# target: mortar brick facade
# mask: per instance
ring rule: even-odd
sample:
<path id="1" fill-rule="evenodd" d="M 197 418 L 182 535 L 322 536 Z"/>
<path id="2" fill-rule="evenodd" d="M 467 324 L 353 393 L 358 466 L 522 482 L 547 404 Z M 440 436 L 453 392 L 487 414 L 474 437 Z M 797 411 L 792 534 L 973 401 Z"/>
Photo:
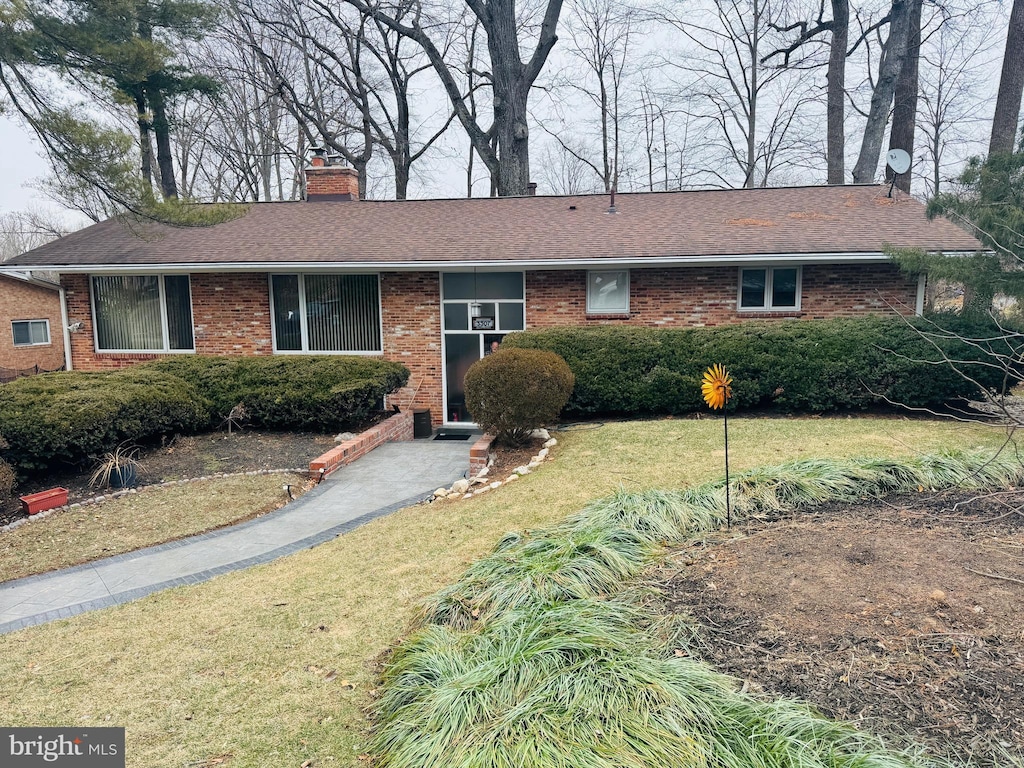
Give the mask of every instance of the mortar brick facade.
<path id="1" fill-rule="evenodd" d="M 0 275 L 0 367 L 18 370 L 32 369 L 37 366 L 43 370 L 54 370 L 64 365 L 64 338 L 58 290 L 33 284 L 17 278 Z M 44 345 L 14 346 L 12 322 L 17 320 L 49 320 L 50 343 Z"/>
<path id="2" fill-rule="evenodd" d="M 910 315 L 915 311 L 918 286 L 917 279 L 904 276 L 891 264 L 864 265 L 807 265 L 802 268 L 801 310 L 794 312 L 767 312 L 737 311 L 739 267 L 687 267 L 630 269 L 630 310 L 628 315 L 586 314 L 586 270 L 547 270 L 526 272 L 526 320 L 528 329 L 566 325 L 593 325 L 620 324 L 655 327 L 697 327 L 739 323 L 751 319 L 781 317 L 812 319 L 862 316 L 869 313 L 885 313 L 894 310 Z"/>
<path id="3" fill-rule="evenodd" d="M 889 312 L 892 307 L 905 314 L 914 313 L 918 281 L 903 276 L 890 264 L 809 265 L 803 266 L 801 311 L 780 313 L 737 312 L 739 267 L 684 267 L 631 269 L 629 315 L 586 315 L 586 270 L 543 270 L 526 272 L 526 328 L 578 325 L 624 324 L 655 327 L 690 327 L 732 324 L 765 317 L 820 319 Z M 404 412 L 429 407 L 434 425 L 440 424 L 446 412 L 442 398 L 443 370 L 439 272 L 380 272 L 384 358 L 404 365 L 411 371 L 408 385 L 388 398 L 388 406 L 396 405 Z M 196 353 L 210 355 L 264 355 L 273 353 L 268 273 L 199 273 L 190 275 Z M 131 354 L 94 352 L 88 277 L 68 273 L 61 278 L 66 291 L 69 322 L 82 321 L 84 330 L 72 335 L 73 367 L 82 370 L 116 369 L 160 356 L 152 353 Z"/>

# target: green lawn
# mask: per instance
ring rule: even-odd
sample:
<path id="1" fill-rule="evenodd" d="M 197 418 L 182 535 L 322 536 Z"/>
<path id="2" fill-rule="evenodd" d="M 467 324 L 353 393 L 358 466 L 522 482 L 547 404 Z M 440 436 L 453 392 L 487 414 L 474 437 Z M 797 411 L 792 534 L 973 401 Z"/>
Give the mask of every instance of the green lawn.
<path id="1" fill-rule="evenodd" d="M 618 488 L 683 487 L 721 475 L 723 453 L 720 419 L 609 423 L 599 428 L 560 433 L 554 460 L 515 483 L 473 499 L 405 509 L 312 550 L 194 587 L 175 589 L 123 606 L 0 637 L 0 725 L 125 725 L 129 766 L 203 765 L 209 759 L 232 754 L 227 766 L 313 765 L 361 766 L 368 725 L 366 714 L 381 655 L 405 633 L 421 599 L 455 580 L 468 563 L 487 552 L 504 531 L 547 524 Z M 896 419 L 734 419 L 730 421 L 730 465 L 737 470 L 811 456 L 889 456 L 1000 444 L 1002 432 L 948 422 Z"/>

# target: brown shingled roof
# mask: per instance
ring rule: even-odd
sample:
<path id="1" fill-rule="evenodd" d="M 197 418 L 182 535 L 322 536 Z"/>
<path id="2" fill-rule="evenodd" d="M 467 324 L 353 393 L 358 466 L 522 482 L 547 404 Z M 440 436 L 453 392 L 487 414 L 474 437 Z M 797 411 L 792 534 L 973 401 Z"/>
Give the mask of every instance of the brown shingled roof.
<path id="1" fill-rule="evenodd" d="M 610 214 L 607 195 L 392 201 L 260 203 L 251 205 L 242 217 L 210 227 L 180 228 L 151 224 L 129 229 L 114 219 L 100 223 L 24 254 L 6 265 L 21 267 L 202 266 L 243 267 L 248 264 L 381 265 L 393 268 L 466 263 L 539 263 L 562 264 L 641 260 L 704 260 L 710 257 L 752 257 L 779 254 L 820 256 L 880 253 L 886 245 L 948 251 L 975 251 L 981 245 L 963 230 L 944 219 L 927 220 L 922 203 L 899 193 L 890 199 L 887 187 L 873 185 L 617 194 L 615 214 Z"/>

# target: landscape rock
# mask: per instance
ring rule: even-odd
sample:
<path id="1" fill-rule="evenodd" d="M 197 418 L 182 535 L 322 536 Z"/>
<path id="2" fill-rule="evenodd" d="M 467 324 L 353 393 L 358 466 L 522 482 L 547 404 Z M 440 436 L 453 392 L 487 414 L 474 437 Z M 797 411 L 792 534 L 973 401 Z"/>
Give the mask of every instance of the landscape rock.
<path id="1" fill-rule="evenodd" d="M 448 489 L 442 488 L 437 488 L 433 493 L 433 498 L 443 498 L 448 497 L 449 493 Z"/>
<path id="2" fill-rule="evenodd" d="M 550 439 L 550 433 L 544 427 L 539 429 L 534 429 L 530 436 L 535 439 L 547 440 Z"/>
<path id="3" fill-rule="evenodd" d="M 460 479 L 455 482 L 452 486 L 451 491 L 454 494 L 466 493 L 468 491 L 470 484 L 468 480 L 464 479 Z"/>
<path id="4" fill-rule="evenodd" d="M 558 442 L 556 438 L 551 438 L 544 442 L 542 447 L 545 449 L 548 449 L 555 446 Z"/>
<path id="5" fill-rule="evenodd" d="M 542 460 L 548 456 L 549 452 L 549 448 L 543 448 L 537 453 L 537 458 Z"/>
<path id="6" fill-rule="evenodd" d="M 517 474 L 511 474 L 505 481 L 506 483 L 514 481 L 519 479 L 520 476 Z"/>
<path id="7" fill-rule="evenodd" d="M 526 465 L 522 465 L 514 468 L 513 472 L 517 475 L 524 475 L 528 474 L 532 471 L 531 468 Z"/>
<path id="8" fill-rule="evenodd" d="M 502 481 L 495 481 L 491 483 L 490 483 L 489 487 L 492 489 L 496 489 L 502 485 Z"/>

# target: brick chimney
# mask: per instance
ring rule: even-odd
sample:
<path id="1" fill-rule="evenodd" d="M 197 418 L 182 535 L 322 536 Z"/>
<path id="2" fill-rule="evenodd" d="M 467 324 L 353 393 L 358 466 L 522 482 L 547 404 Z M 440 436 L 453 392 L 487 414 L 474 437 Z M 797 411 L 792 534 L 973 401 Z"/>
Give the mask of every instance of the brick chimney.
<path id="1" fill-rule="evenodd" d="M 306 186 L 306 200 L 310 202 L 355 200 L 359 199 L 358 173 L 355 169 L 341 165 L 341 159 L 337 156 L 324 157 L 323 150 L 315 150 L 311 165 L 305 168 Z"/>

